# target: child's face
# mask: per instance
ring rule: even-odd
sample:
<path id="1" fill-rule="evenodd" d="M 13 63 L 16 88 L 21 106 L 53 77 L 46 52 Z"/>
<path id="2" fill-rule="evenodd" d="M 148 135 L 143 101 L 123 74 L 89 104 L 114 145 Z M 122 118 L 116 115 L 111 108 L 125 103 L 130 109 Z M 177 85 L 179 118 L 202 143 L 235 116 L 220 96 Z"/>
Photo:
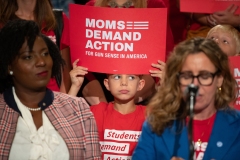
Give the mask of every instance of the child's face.
<path id="1" fill-rule="evenodd" d="M 213 39 L 217 43 L 224 53 L 228 55 L 229 56 L 233 56 L 238 54 L 237 51 L 237 44 L 235 38 L 228 32 L 224 31 L 221 29 L 216 29 L 216 30 L 209 34 L 207 38 L 209 38 Z"/>
<path id="2" fill-rule="evenodd" d="M 129 101 L 133 99 L 134 99 L 136 92 L 141 90 L 143 87 L 145 83 L 145 81 L 144 80 L 139 78 L 140 77 L 136 75 L 118 74 L 112 74 L 114 75 L 109 75 L 108 79 L 105 79 L 104 82 L 105 87 L 108 89 L 115 98 L 115 99 L 123 101 Z"/>

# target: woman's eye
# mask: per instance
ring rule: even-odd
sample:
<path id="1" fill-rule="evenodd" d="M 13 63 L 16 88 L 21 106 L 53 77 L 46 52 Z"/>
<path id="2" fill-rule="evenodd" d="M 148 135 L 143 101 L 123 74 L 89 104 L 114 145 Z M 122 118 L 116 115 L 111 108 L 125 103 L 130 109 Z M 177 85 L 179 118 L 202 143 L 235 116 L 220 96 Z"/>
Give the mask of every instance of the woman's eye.
<path id="1" fill-rule="evenodd" d="M 32 56 L 23 56 L 23 59 L 28 60 L 32 58 Z"/>
<path id="2" fill-rule="evenodd" d="M 183 74 L 179 77 L 186 79 L 191 79 L 192 78 L 192 74 Z"/>
<path id="3" fill-rule="evenodd" d="M 199 77 L 203 79 L 207 79 L 211 77 L 213 75 L 209 74 L 205 73 L 207 74 L 200 74 Z"/>
<path id="4" fill-rule="evenodd" d="M 46 56 L 49 55 L 49 52 L 46 52 L 42 53 L 42 56 Z"/>

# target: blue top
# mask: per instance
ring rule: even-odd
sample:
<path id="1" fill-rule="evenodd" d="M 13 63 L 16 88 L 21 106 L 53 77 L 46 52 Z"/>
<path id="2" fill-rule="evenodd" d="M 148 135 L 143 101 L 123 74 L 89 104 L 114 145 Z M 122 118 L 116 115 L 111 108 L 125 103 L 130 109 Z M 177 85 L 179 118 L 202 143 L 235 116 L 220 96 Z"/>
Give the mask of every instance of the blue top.
<path id="1" fill-rule="evenodd" d="M 162 135 L 158 135 L 151 131 L 150 125 L 145 121 L 143 126 L 142 133 L 139 139 L 138 144 L 133 154 L 132 160 L 170 160 L 174 156 L 183 158 L 184 160 L 188 160 L 189 153 L 188 134 L 187 128 L 185 125 L 180 133 L 176 133 L 177 121 L 175 121 L 171 127 L 165 129 Z M 218 111 L 216 117 L 210 138 L 206 150 L 204 154 L 203 160 L 208 160 L 212 159 L 217 160 L 240 160 L 240 112 L 233 110 L 228 110 L 226 111 Z"/>

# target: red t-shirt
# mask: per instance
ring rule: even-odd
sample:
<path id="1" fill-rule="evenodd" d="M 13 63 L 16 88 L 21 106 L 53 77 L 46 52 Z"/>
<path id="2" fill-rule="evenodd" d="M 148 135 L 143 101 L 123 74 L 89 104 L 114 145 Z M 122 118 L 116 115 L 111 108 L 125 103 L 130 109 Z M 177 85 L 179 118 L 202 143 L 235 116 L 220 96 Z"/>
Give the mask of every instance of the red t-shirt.
<path id="1" fill-rule="evenodd" d="M 91 106 L 91 110 L 93 113 L 96 120 L 97 125 L 98 129 L 102 154 L 104 160 L 121 159 L 130 159 L 136 146 L 141 133 L 143 123 L 145 119 L 145 106 L 140 106 L 142 105 L 137 106 L 135 111 L 131 113 L 124 115 L 115 110 L 113 103 L 106 103 L 102 102 L 97 105 Z"/>
<path id="2" fill-rule="evenodd" d="M 209 118 L 205 120 L 194 120 L 193 123 L 193 137 L 194 143 L 193 141 L 194 147 L 194 152 L 195 150 L 194 156 L 194 160 L 202 160 L 204 155 L 204 153 L 207 147 L 208 143 L 212 130 L 216 115 L 216 113 Z"/>
<path id="3" fill-rule="evenodd" d="M 63 12 L 63 30 L 60 43 L 60 50 L 62 50 L 68 47 L 69 47 L 70 43 L 69 28 L 69 21 L 66 15 Z M 58 86 L 55 78 L 51 78 L 47 86 L 47 88 L 48 88 L 54 91 L 60 91 L 60 88 Z M 51 30 L 47 32 L 46 31 L 42 31 L 42 33 L 49 37 L 55 44 L 56 42 L 56 38 L 55 34 L 53 30 Z"/>

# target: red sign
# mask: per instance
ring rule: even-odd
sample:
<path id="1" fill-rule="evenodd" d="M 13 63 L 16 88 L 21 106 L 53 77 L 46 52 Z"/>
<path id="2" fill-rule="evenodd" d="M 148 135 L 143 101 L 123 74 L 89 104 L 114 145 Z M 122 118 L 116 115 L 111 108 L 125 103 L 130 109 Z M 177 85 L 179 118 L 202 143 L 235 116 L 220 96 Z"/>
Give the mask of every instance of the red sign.
<path id="1" fill-rule="evenodd" d="M 231 56 L 233 57 L 229 57 L 231 68 L 233 72 L 232 72 L 235 78 L 238 85 L 238 98 L 234 105 L 236 109 L 240 110 L 240 62 L 239 64 L 240 60 L 240 56 Z"/>
<path id="2" fill-rule="evenodd" d="M 183 12 L 203 13 L 211 13 L 209 14 L 219 11 L 223 11 L 227 9 L 227 7 L 228 7 L 233 4 L 239 6 L 240 6 L 240 0 L 180 0 L 180 11 Z M 240 10 L 239 9 L 234 13 L 239 14 L 240 14 Z"/>
<path id="3" fill-rule="evenodd" d="M 153 69 L 150 63 L 157 63 L 157 60 L 165 61 L 166 44 L 167 10 L 166 8 L 128 8 L 130 9 L 122 8 L 107 8 L 103 7 L 83 6 L 74 4 L 70 4 L 70 39 L 71 57 L 72 61 L 79 58 L 81 66 L 87 67 L 89 71 L 106 73 L 131 74 L 149 74 L 149 69 Z"/>

